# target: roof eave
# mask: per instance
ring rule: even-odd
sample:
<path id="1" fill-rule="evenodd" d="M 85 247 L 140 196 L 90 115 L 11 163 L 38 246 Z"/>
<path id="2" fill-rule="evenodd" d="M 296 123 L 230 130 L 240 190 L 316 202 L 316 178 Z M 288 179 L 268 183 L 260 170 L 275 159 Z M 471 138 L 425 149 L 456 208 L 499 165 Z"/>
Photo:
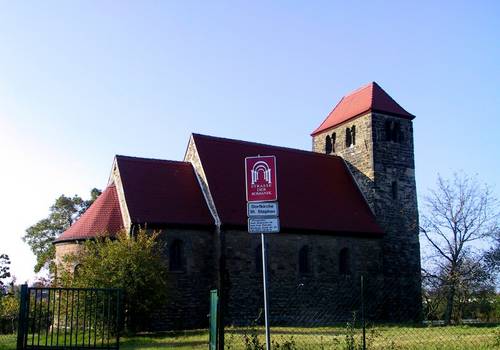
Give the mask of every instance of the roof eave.
<path id="1" fill-rule="evenodd" d="M 398 117 L 404 119 L 411 120 L 415 119 L 416 115 L 410 114 L 411 113 L 403 114 L 396 113 L 370 108 L 366 110 L 350 117 L 344 120 L 343 121 L 324 128 L 320 127 L 313 131 L 310 135 L 311 136 L 316 136 L 321 133 L 329 130 L 333 128 L 337 127 L 369 112 L 382 114 L 390 116 Z"/>

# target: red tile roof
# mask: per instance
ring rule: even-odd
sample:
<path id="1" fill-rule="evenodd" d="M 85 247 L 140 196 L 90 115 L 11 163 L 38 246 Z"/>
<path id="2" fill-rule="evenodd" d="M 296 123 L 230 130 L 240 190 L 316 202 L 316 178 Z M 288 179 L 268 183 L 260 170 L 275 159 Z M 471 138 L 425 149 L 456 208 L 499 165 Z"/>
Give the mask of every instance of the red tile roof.
<path id="1" fill-rule="evenodd" d="M 319 231 L 352 234 L 364 234 L 379 236 L 382 232 L 362 195 L 357 187 L 342 158 L 293 149 L 193 134 L 194 140 L 218 214 L 224 226 L 242 228 L 246 226 L 246 209 L 244 157 L 259 155 L 276 155 L 281 226 L 284 230 Z M 120 156 L 115 156 L 123 187 L 125 199 L 132 223 L 144 225 L 184 225 L 213 226 L 214 222 L 207 205 L 191 163 Z M 111 184 L 83 215 L 80 219 L 58 238 L 55 242 L 92 238 L 98 233 L 114 233 L 124 227 L 115 186 Z"/>
<path id="2" fill-rule="evenodd" d="M 293 149 L 193 134 L 193 138 L 220 218 L 223 225 L 246 226 L 246 205 L 244 160 L 246 156 L 267 155 L 276 155 L 278 182 L 278 198 L 280 209 L 280 221 L 283 229 L 295 229 L 307 232 L 312 230 L 342 233 L 370 234 L 379 235 L 382 231 L 375 221 L 374 216 L 355 183 L 342 158 Z"/>
<path id="3" fill-rule="evenodd" d="M 358 89 L 343 97 L 317 129 L 313 131 L 311 135 L 313 136 L 319 133 L 369 111 L 378 112 L 412 120 L 415 116 L 409 113 L 387 94 L 376 82 L 372 82 Z"/>
<path id="4" fill-rule="evenodd" d="M 150 159 L 121 156 L 116 156 L 119 171 L 124 191 L 125 198 L 132 223 L 153 225 L 164 224 L 213 225 L 214 221 L 207 206 L 191 163 L 185 162 Z"/>
<path id="5" fill-rule="evenodd" d="M 105 190 L 76 222 L 56 239 L 55 242 L 60 242 L 74 240 L 82 240 L 94 237 L 98 234 L 109 234 L 113 235 L 124 227 L 116 189 L 115 185 L 109 185 Z"/>

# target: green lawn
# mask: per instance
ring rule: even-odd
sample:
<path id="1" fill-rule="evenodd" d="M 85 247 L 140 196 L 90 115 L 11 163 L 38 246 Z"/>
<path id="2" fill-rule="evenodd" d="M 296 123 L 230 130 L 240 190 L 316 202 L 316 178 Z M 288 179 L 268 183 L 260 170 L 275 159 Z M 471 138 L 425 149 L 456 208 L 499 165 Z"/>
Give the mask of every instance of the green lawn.
<path id="1" fill-rule="evenodd" d="M 368 348 L 374 350 L 480 350 L 500 349 L 500 327 L 479 327 L 457 326 L 444 328 L 438 327 L 417 328 L 413 327 L 379 327 L 368 330 L 366 335 Z M 358 328 L 349 332 L 343 327 L 303 328 L 274 327 L 272 331 L 272 340 L 275 344 L 274 349 L 283 349 L 290 350 L 299 349 L 342 350 L 351 349 L 355 350 L 360 349 L 361 339 L 361 332 Z M 208 335 L 206 331 L 187 331 L 185 332 L 169 333 L 153 336 L 148 335 L 140 337 L 124 338 L 122 342 L 122 349 L 139 349 L 150 350 L 162 348 L 189 349 L 207 349 Z M 226 335 L 226 349 L 231 350 L 245 350 L 245 333 L 248 340 L 252 342 L 252 334 L 256 335 L 259 343 L 264 344 L 264 336 L 263 329 L 235 328 L 228 328 Z M 351 348 L 346 346 L 350 344 Z"/>
<path id="2" fill-rule="evenodd" d="M 386 326 L 369 329 L 366 333 L 368 350 L 481 350 L 500 349 L 500 326 L 492 327 L 457 326 L 451 327 L 397 327 Z M 358 350 L 361 343 L 361 333 L 359 329 L 349 330 L 342 327 L 307 328 L 272 327 L 272 340 L 275 344 L 274 349 L 293 350 L 297 349 L 344 350 Z M 153 335 L 145 335 L 122 338 L 120 349 L 139 349 L 144 350 L 173 349 L 182 350 L 195 349 L 206 350 L 208 346 L 208 334 L 206 330 L 193 330 L 180 332 L 169 332 Z M 264 341 L 263 329 L 237 328 L 228 328 L 226 335 L 226 349 L 231 350 L 245 350 L 245 333 L 249 341 L 256 340 L 262 345 Z M 0 335 L 0 350 L 15 350 L 16 340 L 15 335 Z"/>

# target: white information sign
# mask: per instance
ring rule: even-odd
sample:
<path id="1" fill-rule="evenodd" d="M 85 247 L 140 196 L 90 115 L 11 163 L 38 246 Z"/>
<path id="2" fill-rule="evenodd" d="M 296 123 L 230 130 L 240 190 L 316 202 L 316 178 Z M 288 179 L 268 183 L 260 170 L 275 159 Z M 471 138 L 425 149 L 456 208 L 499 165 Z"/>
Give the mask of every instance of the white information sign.
<path id="1" fill-rule="evenodd" d="M 272 218 L 248 218 L 248 233 L 276 233 L 280 231 L 279 218 L 276 217 Z"/>
<path id="2" fill-rule="evenodd" d="M 279 215 L 278 208 L 278 202 L 247 202 L 247 217 L 276 217 Z"/>

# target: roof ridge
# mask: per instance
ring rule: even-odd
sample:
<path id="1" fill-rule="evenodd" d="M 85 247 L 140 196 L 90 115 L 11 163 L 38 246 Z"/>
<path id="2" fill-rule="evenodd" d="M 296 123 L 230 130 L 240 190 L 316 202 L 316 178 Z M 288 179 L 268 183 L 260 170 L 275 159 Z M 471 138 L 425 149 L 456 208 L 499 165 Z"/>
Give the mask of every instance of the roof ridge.
<path id="1" fill-rule="evenodd" d="M 371 88 L 370 103 L 370 108 L 373 108 L 374 98 L 374 90 L 375 90 L 374 86 L 377 85 L 377 86 L 379 85 L 375 82 L 371 82 L 373 83 L 370 83 Z"/>
<path id="2" fill-rule="evenodd" d="M 272 145 L 261 143 L 249 141 L 240 140 L 227 138 L 208 135 L 203 134 L 193 133 L 193 137 L 197 136 L 214 140 L 215 141 L 222 142 L 241 143 L 269 147 L 279 149 L 285 151 L 291 151 L 291 152 L 304 154 L 322 157 L 331 158 L 333 157 L 343 159 L 339 156 L 335 155 L 328 155 L 321 153 L 299 149 L 288 147 Z"/>
<path id="3" fill-rule="evenodd" d="M 114 156 L 118 159 L 119 158 L 126 160 L 141 162 L 150 162 L 171 163 L 175 163 L 181 165 L 190 165 L 191 163 L 183 161 L 173 160 L 155 158 L 135 157 L 135 156 L 118 155 L 118 154 Z"/>
<path id="4" fill-rule="evenodd" d="M 343 98 L 346 97 L 348 97 L 357 93 L 369 87 L 375 83 L 376 84 L 373 80 L 372 82 L 365 84 L 362 86 L 354 90 L 343 96 Z"/>

